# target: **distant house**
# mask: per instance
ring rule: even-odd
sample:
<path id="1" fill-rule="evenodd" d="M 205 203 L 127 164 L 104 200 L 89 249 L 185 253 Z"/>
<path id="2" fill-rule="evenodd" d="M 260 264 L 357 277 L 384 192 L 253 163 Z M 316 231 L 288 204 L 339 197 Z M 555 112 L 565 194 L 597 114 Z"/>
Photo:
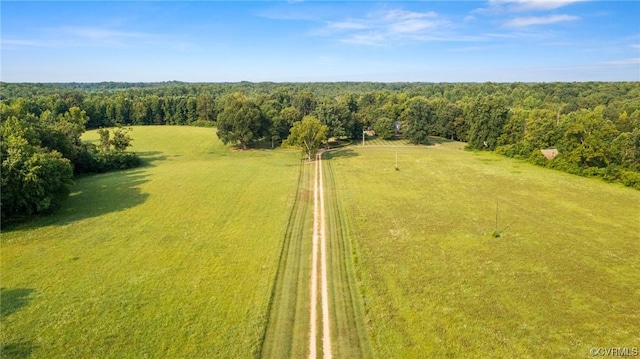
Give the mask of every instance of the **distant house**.
<path id="1" fill-rule="evenodd" d="M 559 153 L 557 149 L 540 149 L 541 153 L 549 160 L 551 160 L 555 158 Z"/>

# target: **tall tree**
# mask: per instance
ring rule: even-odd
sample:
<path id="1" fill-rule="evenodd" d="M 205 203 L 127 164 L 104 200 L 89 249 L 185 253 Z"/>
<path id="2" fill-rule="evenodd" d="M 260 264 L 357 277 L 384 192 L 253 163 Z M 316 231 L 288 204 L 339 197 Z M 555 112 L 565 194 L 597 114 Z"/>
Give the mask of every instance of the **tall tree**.
<path id="1" fill-rule="evenodd" d="M 196 100 L 196 110 L 197 116 L 199 120 L 208 121 L 215 121 L 215 105 L 213 97 L 208 93 L 201 93 Z"/>
<path id="2" fill-rule="evenodd" d="M 410 99 L 400 117 L 402 124 L 402 132 L 410 141 L 416 144 L 423 144 L 428 143 L 428 137 L 432 130 L 434 122 L 434 113 L 427 99 L 421 95 Z"/>
<path id="3" fill-rule="evenodd" d="M 373 127 L 376 133 L 376 135 L 381 137 L 384 139 L 392 139 L 395 134 L 395 121 L 389 118 L 385 117 L 380 117 L 375 123 Z"/>
<path id="4" fill-rule="evenodd" d="M 239 144 L 242 149 L 246 149 L 249 143 L 260 138 L 265 134 L 266 127 L 266 120 L 264 115 L 257 104 L 249 100 L 239 93 L 227 96 L 222 101 L 222 111 L 218 114 L 217 121 L 217 134 L 224 144 Z"/>
<path id="5" fill-rule="evenodd" d="M 498 139 L 507 120 L 509 113 L 509 109 L 504 98 L 496 96 L 478 96 L 466 106 L 464 115 L 470 124 L 469 135 L 468 141 L 470 146 L 475 149 L 485 149 L 494 150 L 498 143 Z"/>
<path id="6" fill-rule="evenodd" d="M 582 168 L 589 167 L 606 167 L 612 159 L 612 152 L 611 144 L 616 137 L 618 137 L 619 133 L 611 121 L 604 120 L 603 115 L 604 106 L 599 106 L 592 110 L 581 109 L 568 115 L 564 121 L 564 137 L 561 142 L 560 151 L 565 159 L 572 163 L 577 165 Z"/>
<path id="7" fill-rule="evenodd" d="M 1 209 L 1 218 L 3 222 L 37 213 L 45 212 L 53 209 L 58 205 L 68 196 L 72 182 L 73 172 L 72 163 L 55 150 L 51 151 L 31 143 L 26 139 L 32 136 L 33 131 L 28 124 L 13 117 L 2 122 L 1 129 L 2 140 L 1 149 L 2 164 L 1 175 L 2 196 Z"/>
<path id="8" fill-rule="evenodd" d="M 315 156 L 322 143 L 327 140 L 328 132 L 328 127 L 324 125 L 316 118 L 312 116 L 305 116 L 302 121 L 294 123 L 290 131 L 290 134 L 286 141 L 288 145 L 299 147 L 305 152 L 309 161 Z"/>

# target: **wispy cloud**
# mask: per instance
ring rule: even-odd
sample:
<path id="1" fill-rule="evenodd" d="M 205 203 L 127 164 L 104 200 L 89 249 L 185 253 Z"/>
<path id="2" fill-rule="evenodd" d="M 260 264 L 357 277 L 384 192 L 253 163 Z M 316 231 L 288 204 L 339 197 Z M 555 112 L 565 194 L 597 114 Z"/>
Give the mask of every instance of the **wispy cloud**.
<path id="1" fill-rule="evenodd" d="M 519 17 L 517 17 L 509 20 L 504 23 L 505 26 L 510 27 L 524 27 L 538 25 L 545 25 L 578 20 L 579 17 L 571 15 L 550 15 L 546 16 Z"/>
<path id="2" fill-rule="evenodd" d="M 26 47 L 41 46 L 44 44 L 40 41 L 31 39 L 2 39 L 1 43 L 3 48 L 7 48 L 8 47 L 12 48 L 21 47 Z"/>
<path id="3" fill-rule="evenodd" d="M 323 28 L 313 34 L 334 37 L 341 42 L 350 44 L 367 45 L 383 45 L 406 40 L 419 41 L 431 41 L 443 38 L 442 31 L 450 27 L 451 23 L 434 12 L 416 12 L 399 9 L 378 13 L 371 13 L 359 18 L 351 18 L 339 21 L 328 21 Z"/>
<path id="4" fill-rule="evenodd" d="M 153 34 L 139 32 L 118 30 L 96 27 L 61 27 L 47 31 L 54 37 L 62 38 L 69 42 L 81 45 L 89 44 L 94 45 L 111 45 L 124 46 L 129 45 L 134 41 L 154 38 Z"/>
<path id="5" fill-rule="evenodd" d="M 640 65 L 640 57 L 636 57 L 638 58 L 629 58 L 625 59 L 615 60 L 604 62 L 604 64 L 609 65 L 621 66 L 634 65 Z"/>
<path id="6" fill-rule="evenodd" d="M 3 48 L 10 50 L 24 48 L 45 47 L 43 48 L 64 47 L 123 47 L 138 46 L 145 43 L 160 41 L 160 36 L 149 33 L 130 31 L 117 30 L 108 28 L 94 27 L 76 27 L 66 26 L 53 28 L 41 29 L 29 38 L 24 38 L 8 37 L 2 39 Z"/>
<path id="7" fill-rule="evenodd" d="M 509 11 L 540 11 L 557 9 L 574 3 L 587 1 L 585 0 L 489 0 L 488 4 L 490 8 L 497 8 Z"/>

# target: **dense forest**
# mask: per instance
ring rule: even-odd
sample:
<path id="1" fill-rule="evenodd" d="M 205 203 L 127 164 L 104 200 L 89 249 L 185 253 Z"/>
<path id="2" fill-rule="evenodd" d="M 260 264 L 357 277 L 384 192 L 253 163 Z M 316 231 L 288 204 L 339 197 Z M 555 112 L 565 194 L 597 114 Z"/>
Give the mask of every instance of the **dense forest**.
<path id="1" fill-rule="evenodd" d="M 640 189 L 640 82 L 516 83 L 215 83 L 108 83 L 22 84 L 0 83 L 0 115 L 2 119 L 2 152 L 3 218 L 7 213 L 5 203 L 11 198 L 8 192 L 11 170 L 20 160 L 28 162 L 33 156 L 50 158 L 55 165 L 50 170 L 78 173 L 95 172 L 112 168 L 100 156 L 113 156 L 124 151 L 109 150 L 109 143 L 115 143 L 105 133 L 105 145 L 92 148 L 78 139 L 84 129 L 115 128 L 114 139 L 128 139 L 124 125 L 181 125 L 216 126 L 223 142 L 246 148 L 259 140 L 278 147 L 288 136 L 292 127 L 306 116 L 311 116 L 327 126 L 329 138 L 360 138 L 364 130 L 374 130 L 377 135 L 391 139 L 402 136 L 417 144 L 429 144 L 429 135 L 467 142 L 467 149 L 495 151 L 507 156 L 525 159 L 537 164 L 584 176 L 596 176 Z M 541 149 L 557 149 L 557 156 L 549 161 L 542 153 Z M 133 158 L 118 157 L 122 168 Z M 22 148 L 22 157 L 16 155 L 16 148 Z M 57 186 L 67 188 L 67 182 L 61 181 Z M 39 212 L 24 207 L 22 212 Z M 67 158 L 69 166 L 61 165 Z"/>

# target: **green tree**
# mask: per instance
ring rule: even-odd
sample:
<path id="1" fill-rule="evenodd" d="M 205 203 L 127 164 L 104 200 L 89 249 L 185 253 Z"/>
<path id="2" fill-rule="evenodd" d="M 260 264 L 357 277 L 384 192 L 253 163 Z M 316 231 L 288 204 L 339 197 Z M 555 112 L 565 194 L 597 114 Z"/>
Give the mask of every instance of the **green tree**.
<path id="1" fill-rule="evenodd" d="M 111 145 L 113 145 L 114 150 L 118 152 L 122 152 L 126 150 L 127 147 L 131 146 L 132 138 L 128 135 L 132 128 L 118 127 L 113 130 L 113 138 L 109 141 Z"/>
<path id="2" fill-rule="evenodd" d="M 99 137 L 100 137 L 99 142 L 100 143 L 99 148 L 102 152 L 107 152 L 110 150 L 111 144 L 110 132 L 109 130 L 104 128 L 101 128 L 97 130 Z"/>
<path id="3" fill-rule="evenodd" d="M 422 96 L 418 96 L 412 98 L 408 101 L 404 110 L 400 116 L 403 128 L 402 130 L 405 137 L 415 144 L 424 144 L 428 143 L 428 137 L 432 129 L 434 122 L 434 113 L 427 99 Z"/>
<path id="4" fill-rule="evenodd" d="M 281 110 L 280 115 L 286 122 L 289 126 L 293 126 L 294 123 L 297 122 L 301 121 L 303 117 L 302 113 L 296 108 L 291 106 L 287 107 L 286 107 Z"/>
<path id="5" fill-rule="evenodd" d="M 468 138 L 468 142 L 471 148 L 494 150 L 496 147 L 503 128 L 508 119 L 509 113 L 509 109 L 504 98 L 496 96 L 478 96 L 468 104 L 463 114 L 470 125 Z"/>
<path id="6" fill-rule="evenodd" d="M 628 169 L 636 171 L 640 171 L 640 128 L 636 128 L 631 132 L 625 132 L 621 133 L 613 140 L 612 145 L 613 158 L 616 164 Z"/>
<path id="7" fill-rule="evenodd" d="M 395 121 L 389 118 L 385 117 L 380 117 L 375 123 L 373 127 L 376 133 L 376 135 L 381 137 L 384 139 L 390 139 L 394 138 L 395 132 Z"/>
<path id="8" fill-rule="evenodd" d="M 314 94 L 308 91 L 304 90 L 295 94 L 292 99 L 292 105 L 300 111 L 303 116 L 311 114 L 315 108 L 317 103 Z"/>
<path id="9" fill-rule="evenodd" d="M 328 136 L 330 138 L 338 138 L 346 136 L 345 123 L 348 121 L 347 116 L 349 117 L 348 108 L 346 112 L 340 110 L 340 108 L 329 99 L 325 99 L 319 104 L 318 104 L 313 112 L 313 116 L 319 119 L 321 123 L 327 126 L 329 131 Z"/>
<path id="10" fill-rule="evenodd" d="M 239 144 L 242 149 L 246 149 L 249 143 L 262 137 L 266 132 L 266 120 L 264 115 L 257 104 L 247 99 L 239 93 L 224 97 L 222 101 L 222 111 L 218 114 L 217 121 L 217 134 L 224 144 Z"/>
<path id="11" fill-rule="evenodd" d="M 456 105 L 441 97 L 439 97 L 429 101 L 431 107 L 433 108 L 435 120 L 431 132 L 436 135 L 452 139 L 456 138 L 455 123 L 456 119 L 462 115 L 462 110 Z"/>
<path id="12" fill-rule="evenodd" d="M 306 154 L 309 161 L 315 156 L 322 143 L 326 141 L 328 137 L 328 127 L 324 125 L 316 118 L 312 116 L 305 116 L 302 121 L 294 123 L 286 142 L 289 145 L 301 148 Z"/>
<path id="13" fill-rule="evenodd" d="M 2 197 L 1 208 L 2 223 L 33 214 L 46 212 L 52 210 L 68 196 L 72 182 L 73 172 L 71 162 L 56 151 L 48 151 L 43 148 L 30 144 L 24 136 L 28 136 L 29 129 L 21 123 L 14 117 L 3 123 L 1 131 L 2 135 L 1 155 L 2 159 L 1 174 Z"/>
<path id="14" fill-rule="evenodd" d="M 612 159 L 612 149 L 611 144 L 616 137 L 618 137 L 619 133 L 611 121 L 603 119 L 603 114 L 604 106 L 599 106 L 592 110 L 583 109 L 571 113 L 566 117 L 564 125 L 565 131 L 559 150 L 565 160 L 572 164 L 581 168 L 592 167 L 606 167 Z"/>

